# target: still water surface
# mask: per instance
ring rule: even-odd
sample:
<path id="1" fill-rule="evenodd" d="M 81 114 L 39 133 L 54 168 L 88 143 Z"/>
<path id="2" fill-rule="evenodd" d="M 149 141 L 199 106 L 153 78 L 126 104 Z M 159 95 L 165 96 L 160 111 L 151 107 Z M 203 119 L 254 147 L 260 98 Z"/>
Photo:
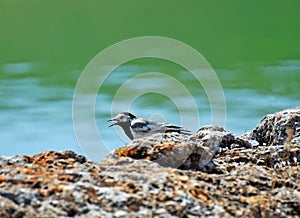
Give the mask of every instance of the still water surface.
<path id="1" fill-rule="evenodd" d="M 227 109 L 227 119 L 226 128 L 237 134 L 252 130 L 265 114 L 291 107 L 300 106 L 300 51 L 299 47 L 300 31 L 300 1 L 288 0 L 284 2 L 254 0 L 249 2 L 241 1 L 195 1 L 187 3 L 183 1 L 153 1 L 149 2 L 125 1 L 116 1 L 108 2 L 92 0 L 88 3 L 76 0 L 55 1 L 17 0 L 13 1 L 1 0 L 0 6 L 0 155 L 31 154 L 46 150 L 63 150 L 68 149 L 80 152 L 73 129 L 72 120 L 72 99 L 76 83 L 83 69 L 94 56 L 107 47 L 126 39 L 141 36 L 160 36 L 172 38 L 186 43 L 202 54 L 214 68 L 224 90 Z M 93 159 L 101 160 L 102 154 L 124 144 L 123 137 L 117 134 L 118 129 L 107 128 L 107 120 L 111 115 L 111 105 L 114 96 L 121 85 L 131 77 L 147 72 L 160 72 L 173 77 L 189 89 L 196 102 L 200 119 L 200 125 L 195 125 L 195 113 L 186 102 L 187 96 L 174 92 L 173 100 L 153 92 L 146 94 L 132 102 L 131 111 L 139 116 L 161 120 L 180 125 L 181 123 L 178 106 L 190 120 L 185 127 L 195 131 L 201 126 L 211 123 L 211 109 L 205 91 L 185 70 L 173 64 L 157 60 L 136 60 L 119 67 L 105 82 L 98 94 L 95 113 L 98 129 L 107 147 L 93 148 Z M 144 83 L 137 83 L 127 91 L 132 93 L 144 88 Z M 121 111 L 128 101 L 126 97 L 118 102 Z M 161 88 L 161 84 L 147 81 L 148 86 Z M 174 100 L 181 103 L 175 105 Z M 173 89 L 169 84 L 168 89 Z"/>
<path id="2" fill-rule="evenodd" d="M 75 137 L 72 124 L 72 100 L 74 89 L 61 86 L 45 86 L 40 78 L 25 76 L 40 67 L 34 63 L 17 63 L 4 65 L 0 68 L 5 76 L 0 82 L 0 92 L 1 98 L 0 119 L 2 123 L 0 127 L 1 139 L 1 155 L 11 155 L 23 153 L 32 154 L 45 150 L 63 150 L 68 149 L 81 152 Z M 246 87 L 237 88 L 230 83 L 238 83 L 237 78 L 238 72 L 222 69 L 217 70 L 221 84 L 224 88 L 227 110 L 227 119 L 226 128 L 238 135 L 253 129 L 265 114 L 291 107 L 299 106 L 299 92 L 286 95 L 280 94 L 285 90 L 290 89 L 295 90 L 299 89 L 300 61 L 283 62 L 277 66 L 264 66 L 259 68 L 261 79 L 265 80 L 265 89 L 252 89 L 250 81 L 241 81 Z M 104 141 L 106 148 L 100 146 L 94 150 L 100 152 L 91 158 L 100 160 L 104 153 L 124 144 L 127 140 L 119 129 L 107 128 L 108 124 L 106 120 L 110 118 L 112 103 L 115 92 L 122 84 L 135 75 L 148 71 L 154 70 L 167 72 L 172 71 L 171 75 L 175 77 L 190 90 L 197 104 L 200 120 L 200 126 L 211 124 L 211 109 L 206 95 L 201 86 L 193 81 L 194 80 L 178 67 L 171 66 L 154 61 L 156 65 L 149 65 L 134 63 L 120 67 L 109 76 L 99 91 L 96 106 L 96 117 L 98 129 Z M 156 93 L 148 93 L 141 96 L 131 103 L 131 111 L 137 115 L 181 125 L 179 110 L 190 119 L 190 126 L 184 126 L 195 132 L 198 127 L 194 125 L 195 112 L 185 103 L 185 97 L 180 92 L 171 99 Z M 139 91 L 144 86 L 159 86 L 159 84 L 152 84 L 136 81 L 136 86 L 129 86 L 132 91 Z M 276 80 L 284 76 L 292 77 L 298 82 L 283 84 Z M 120 101 L 118 109 L 123 110 Z M 269 88 L 273 89 L 272 93 L 268 93 Z M 172 86 L 161 83 L 168 88 Z M 181 102 L 175 106 L 174 101 Z M 124 106 L 128 103 L 124 98 Z M 72 69 L 79 75 L 78 70 Z M 12 79 L 15 75 L 19 79 Z M 114 115 L 119 111 L 113 111 Z"/>

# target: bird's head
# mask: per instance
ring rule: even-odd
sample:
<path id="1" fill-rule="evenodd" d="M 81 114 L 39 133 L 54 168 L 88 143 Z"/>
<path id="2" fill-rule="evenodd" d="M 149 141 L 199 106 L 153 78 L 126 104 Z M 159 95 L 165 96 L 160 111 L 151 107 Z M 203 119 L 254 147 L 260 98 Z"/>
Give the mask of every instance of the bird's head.
<path id="1" fill-rule="evenodd" d="M 131 121 L 137 117 L 132 114 L 128 112 L 123 112 L 117 115 L 113 118 L 107 121 L 112 121 L 116 123 L 111 124 L 109 127 L 116 125 L 120 125 L 128 123 L 129 125 Z"/>

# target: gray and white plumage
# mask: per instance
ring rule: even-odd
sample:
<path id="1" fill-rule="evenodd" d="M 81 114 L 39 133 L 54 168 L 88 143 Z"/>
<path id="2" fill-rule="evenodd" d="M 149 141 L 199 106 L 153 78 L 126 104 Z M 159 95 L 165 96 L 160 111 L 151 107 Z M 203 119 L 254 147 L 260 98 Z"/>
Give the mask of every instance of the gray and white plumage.
<path id="1" fill-rule="evenodd" d="M 178 133 L 190 135 L 190 131 L 178 126 L 173 125 L 166 123 L 161 122 L 157 122 L 152 120 L 141 118 L 139 118 L 128 112 L 122 112 L 115 117 L 108 121 L 115 121 L 115 123 L 111 124 L 109 127 L 116 125 L 120 126 L 128 137 L 133 140 L 134 139 L 140 138 L 151 135 L 157 133 L 161 133 L 176 132 Z"/>

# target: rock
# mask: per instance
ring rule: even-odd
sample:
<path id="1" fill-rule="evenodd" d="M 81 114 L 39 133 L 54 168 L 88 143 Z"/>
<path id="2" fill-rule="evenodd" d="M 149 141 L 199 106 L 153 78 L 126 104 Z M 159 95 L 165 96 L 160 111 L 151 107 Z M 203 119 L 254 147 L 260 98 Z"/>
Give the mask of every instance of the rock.
<path id="1" fill-rule="evenodd" d="M 123 147 L 118 148 L 115 152 L 110 154 L 106 158 L 130 157 L 136 159 L 144 159 L 154 161 L 165 167 L 169 167 L 190 170 L 201 170 L 207 172 L 220 173 L 220 170 L 215 165 L 212 160 L 215 154 L 223 149 L 228 149 L 235 144 L 242 145 L 249 148 L 251 145 L 247 140 L 237 137 L 232 133 L 223 129 L 222 127 L 214 126 L 205 126 L 197 131 L 196 135 L 185 135 L 178 133 L 169 133 L 165 134 L 159 133 L 146 137 L 134 140 Z"/>
<path id="2" fill-rule="evenodd" d="M 300 141 L 300 108 L 293 108 L 270 114 L 265 116 L 262 120 L 251 133 L 246 134 L 246 138 L 256 140 L 259 144 L 256 149 L 252 149 L 248 152 L 244 150 L 240 152 L 244 153 L 244 160 L 252 161 L 260 165 L 264 165 L 270 167 L 280 167 L 288 165 L 300 166 L 300 151 L 299 147 Z"/>
<path id="3" fill-rule="evenodd" d="M 249 217 L 260 216 L 272 216 L 283 217 L 300 215 L 300 189 L 299 166 L 287 166 L 280 168 L 270 168 L 252 163 L 227 163 L 231 167 L 224 168 L 222 174 L 209 174 L 204 172 L 183 170 L 163 167 L 157 163 L 147 160 L 137 160 L 127 157 L 122 157 L 99 163 L 88 161 L 83 162 L 81 157 L 71 152 L 51 152 L 42 153 L 28 158 L 29 162 L 2 165 L 0 171 L 0 195 L 1 217 L 136 217 L 194 217 L 205 216 L 222 217 L 245 216 Z M 9 159 L 14 160 L 15 156 Z"/>
<path id="4" fill-rule="evenodd" d="M 93 162 L 71 151 L 46 151 L 33 156 L 19 155 L 12 157 L 0 157 L 0 217 L 144 217 L 286 217 L 300 217 L 300 161 L 299 124 L 297 120 L 298 108 L 289 111 L 276 113 L 267 117 L 276 116 L 281 113 L 286 115 L 282 122 L 275 118 L 263 120 L 254 131 L 239 137 L 220 127 L 212 126 L 203 127 L 194 136 L 183 136 L 179 134 L 156 135 L 142 139 L 136 140 L 110 154 L 100 163 Z M 292 135 L 287 129 L 294 127 L 294 131 Z M 251 137 L 260 143 L 250 142 Z"/>
<path id="5" fill-rule="evenodd" d="M 259 125 L 252 131 L 251 138 L 257 141 L 262 145 L 264 144 L 271 145 L 283 145 L 284 143 L 299 144 L 300 142 L 300 107 L 294 108 L 281 111 L 273 114 L 269 114 L 264 117 Z"/>

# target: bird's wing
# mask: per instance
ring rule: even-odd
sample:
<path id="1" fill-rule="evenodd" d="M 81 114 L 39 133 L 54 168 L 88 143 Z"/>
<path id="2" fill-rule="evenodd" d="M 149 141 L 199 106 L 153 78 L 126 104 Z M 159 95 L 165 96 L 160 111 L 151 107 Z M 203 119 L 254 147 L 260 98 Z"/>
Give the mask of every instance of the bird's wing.
<path id="1" fill-rule="evenodd" d="M 147 133 L 154 132 L 152 133 L 159 132 L 177 132 L 185 134 L 189 134 L 190 132 L 190 131 L 178 126 L 173 125 L 166 123 L 158 122 L 141 118 L 136 118 L 138 119 L 134 119 L 131 123 L 131 127 L 133 131 L 138 132 L 143 132 Z"/>
<path id="2" fill-rule="evenodd" d="M 152 128 L 150 127 L 153 125 L 149 124 L 148 120 L 142 118 L 138 118 L 131 121 L 131 129 L 135 132 L 147 132 L 151 131 Z"/>

